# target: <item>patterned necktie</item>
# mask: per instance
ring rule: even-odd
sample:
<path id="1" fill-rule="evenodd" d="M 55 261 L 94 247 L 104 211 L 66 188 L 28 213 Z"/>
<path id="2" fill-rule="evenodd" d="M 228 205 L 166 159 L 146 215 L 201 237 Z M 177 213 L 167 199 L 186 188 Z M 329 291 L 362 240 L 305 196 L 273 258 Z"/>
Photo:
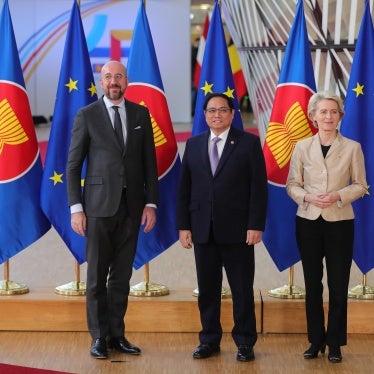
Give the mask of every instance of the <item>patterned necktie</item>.
<path id="1" fill-rule="evenodd" d="M 217 143 L 222 140 L 220 137 L 216 137 L 212 139 L 213 144 L 212 145 L 209 156 L 210 157 L 210 161 L 212 173 L 214 175 L 219 161 L 219 157 L 218 152 Z"/>
<path id="2" fill-rule="evenodd" d="M 113 110 L 115 111 L 114 124 L 114 130 L 122 150 L 124 150 L 124 141 L 122 127 L 122 123 L 119 111 L 119 107 L 117 106 L 112 106 Z"/>

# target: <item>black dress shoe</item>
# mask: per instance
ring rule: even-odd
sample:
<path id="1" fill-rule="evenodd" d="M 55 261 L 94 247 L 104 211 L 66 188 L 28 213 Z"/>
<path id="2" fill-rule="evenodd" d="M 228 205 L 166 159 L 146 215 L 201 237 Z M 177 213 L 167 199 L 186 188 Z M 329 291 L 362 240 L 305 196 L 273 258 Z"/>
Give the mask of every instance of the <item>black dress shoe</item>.
<path id="1" fill-rule="evenodd" d="M 339 346 L 329 346 L 328 360 L 333 363 L 338 363 L 342 361 L 342 356 L 341 351 Z"/>
<path id="2" fill-rule="evenodd" d="M 93 341 L 90 351 L 91 356 L 92 356 L 99 359 L 104 359 L 108 358 L 108 354 L 106 340 L 103 338 L 98 338 Z"/>
<path id="3" fill-rule="evenodd" d="M 200 359 L 202 359 L 210 357 L 213 353 L 217 353 L 220 352 L 220 347 L 219 345 L 209 344 L 201 344 L 194 350 L 193 354 L 193 358 Z"/>
<path id="4" fill-rule="evenodd" d="M 119 336 L 121 337 L 115 337 L 110 339 L 108 343 L 108 347 L 111 349 L 115 349 L 120 352 L 133 355 L 139 355 L 141 352 L 140 348 L 137 347 L 129 342 L 124 336 Z"/>
<path id="5" fill-rule="evenodd" d="M 251 361 L 255 359 L 254 350 L 253 352 L 253 347 L 249 345 L 239 345 L 238 348 L 237 357 L 236 357 L 238 361 L 241 361 L 246 362 Z"/>
<path id="6" fill-rule="evenodd" d="M 323 343 L 319 344 L 311 344 L 309 348 L 305 351 L 303 355 L 305 359 L 313 359 L 318 357 L 318 353 L 321 352 L 321 354 L 323 354 L 325 353 L 326 343 Z"/>

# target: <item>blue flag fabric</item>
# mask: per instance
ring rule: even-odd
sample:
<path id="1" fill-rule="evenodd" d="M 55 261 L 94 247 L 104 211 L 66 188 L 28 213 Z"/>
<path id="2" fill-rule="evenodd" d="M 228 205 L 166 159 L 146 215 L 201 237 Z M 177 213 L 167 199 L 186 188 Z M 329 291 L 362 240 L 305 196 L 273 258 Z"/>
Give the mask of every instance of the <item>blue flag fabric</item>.
<path id="1" fill-rule="evenodd" d="M 180 165 L 180 160 L 175 136 L 168 107 L 149 25 L 143 2 L 141 1 L 135 24 L 128 61 L 127 73 L 131 82 L 125 92 L 125 98 L 129 100 L 145 106 L 149 109 L 153 130 L 156 150 L 159 184 L 159 206 L 157 210 L 157 224 L 151 232 L 145 233 L 140 229 L 137 249 L 134 264 L 136 270 L 163 252 L 178 240 L 178 233 L 175 228 L 176 196 Z"/>
<path id="2" fill-rule="evenodd" d="M 271 115 L 263 150 L 267 169 L 268 181 L 268 208 L 266 225 L 263 237 L 263 242 L 279 271 L 285 270 L 299 261 L 300 257 L 296 243 L 295 230 L 295 221 L 297 206 L 287 194 L 285 186 L 289 169 L 289 164 L 294 147 L 297 141 L 312 135 L 316 130 L 307 117 L 307 107 L 310 97 L 316 90 L 303 6 L 303 1 L 299 0 L 297 5 L 295 17 L 290 33 L 276 91 Z"/>
<path id="3" fill-rule="evenodd" d="M 74 232 L 71 227 L 70 209 L 68 205 L 66 181 L 66 168 L 72 128 L 75 115 L 80 108 L 98 100 L 86 41 L 79 8 L 76 1 L 74 1 L 69 22 L 57 90 L 57 94 L 42 181 L 41 196 L 41 205 L 44 212 L 79 264 L 85 262 L 85 239 Z"/>
<path id="4" fill-rule="evenodd" d="M 239 129 L 243 130 L 243 125 L 239 109 L 240 109 L 235 88 L 229 56 L 221 16 L 220 8 L 217 0 L 216 0 L 212 14 L 211 20 L 208 31 L 202 64 L 199 87 L 197 95 L 195 111 L 192 131 L 192 135 L 196 135 L 209 129 L 205 119 L 203 106 L 207 95 L 210 93 L 224 93 L 233 100 L 235 108 L 235 115 L 233 121 L 233 126 Z"/>
<path id="5" fill-rule="evenodd" d="M 42 174 L 42 165 L 33 121 L 19 58 L 11 17 L 7 0 L 4 0 L 0 18 L 0 43 L 1 47 L 0 62 L 0 194 L 0 263 L 4 262 L 40 238 L 50 229 L 50 225 L 40 208 L 40 185 Z"/>
<path id="6" fill-rule="evenodd" d="M 372 186 L 374 182 L 374 114 L 373 110 L 374 90 L 374 30 L 368 1 L 366 1 L 364 12 L 356 45 L 347 92 L 347 96 L 345 102 L 345 115 L 343 118 L 340 131 L 343 135 L 357 141 L 361 144 L 364 154 L 368 186 Z M 369 188 L 369 194 L 353 203 L 355 215 L 355 229 L 353 259 L 363 274 L 365 274 L 374 268 L 374 242 L 373 238 L 374 228 L 374 197 Z"/>

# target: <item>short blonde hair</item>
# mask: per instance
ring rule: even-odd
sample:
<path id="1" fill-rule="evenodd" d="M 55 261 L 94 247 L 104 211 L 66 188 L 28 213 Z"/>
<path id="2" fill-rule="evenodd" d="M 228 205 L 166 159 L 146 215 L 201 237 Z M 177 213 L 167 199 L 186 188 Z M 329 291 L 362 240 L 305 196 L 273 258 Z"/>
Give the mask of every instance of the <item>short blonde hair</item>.
<path id="1" fill-rule="evenodd" d="M 317 109 L 317 106 L 320 101 L 325 100 L 331 100 L 337 103 L 339 114 L 340 112 L 340 121 L 343 117 L 345 112 L 344 111 L 344 107 L 342 99 L 334 93 L 326 91 L 322 91 L 314 94 L 311 97 L 308 104 L 308 116 L 310 120 L 313 120 L 312 116 L 313 117 Z"/>

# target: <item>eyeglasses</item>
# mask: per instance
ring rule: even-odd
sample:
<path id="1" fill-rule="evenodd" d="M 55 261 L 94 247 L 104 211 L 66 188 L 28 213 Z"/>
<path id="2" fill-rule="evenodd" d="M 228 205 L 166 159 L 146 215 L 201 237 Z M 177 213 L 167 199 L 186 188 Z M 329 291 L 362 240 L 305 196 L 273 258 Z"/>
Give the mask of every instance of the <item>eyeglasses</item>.
<path id="1" fill-rule="evenodd" d="M 115 75 L 110 74 L 106 74 L 103 78 L 107 81 L 111 81 L 114 77 L 115 82 L 116 81 L 120 80 L 126 77 L 124 74 L 113 74 Z"/>
<path id="2" fill-rule="evenodd" d="M 218 110 L 219 114 L 226 114 L 230 112 L 231 112 L 232 109 L 227 107 L 222 107 L 220 108 L 212 108 L 206 109 L 206 111 L 205 112 L 210 115 L 215 115 L 217 112 Z"/>

